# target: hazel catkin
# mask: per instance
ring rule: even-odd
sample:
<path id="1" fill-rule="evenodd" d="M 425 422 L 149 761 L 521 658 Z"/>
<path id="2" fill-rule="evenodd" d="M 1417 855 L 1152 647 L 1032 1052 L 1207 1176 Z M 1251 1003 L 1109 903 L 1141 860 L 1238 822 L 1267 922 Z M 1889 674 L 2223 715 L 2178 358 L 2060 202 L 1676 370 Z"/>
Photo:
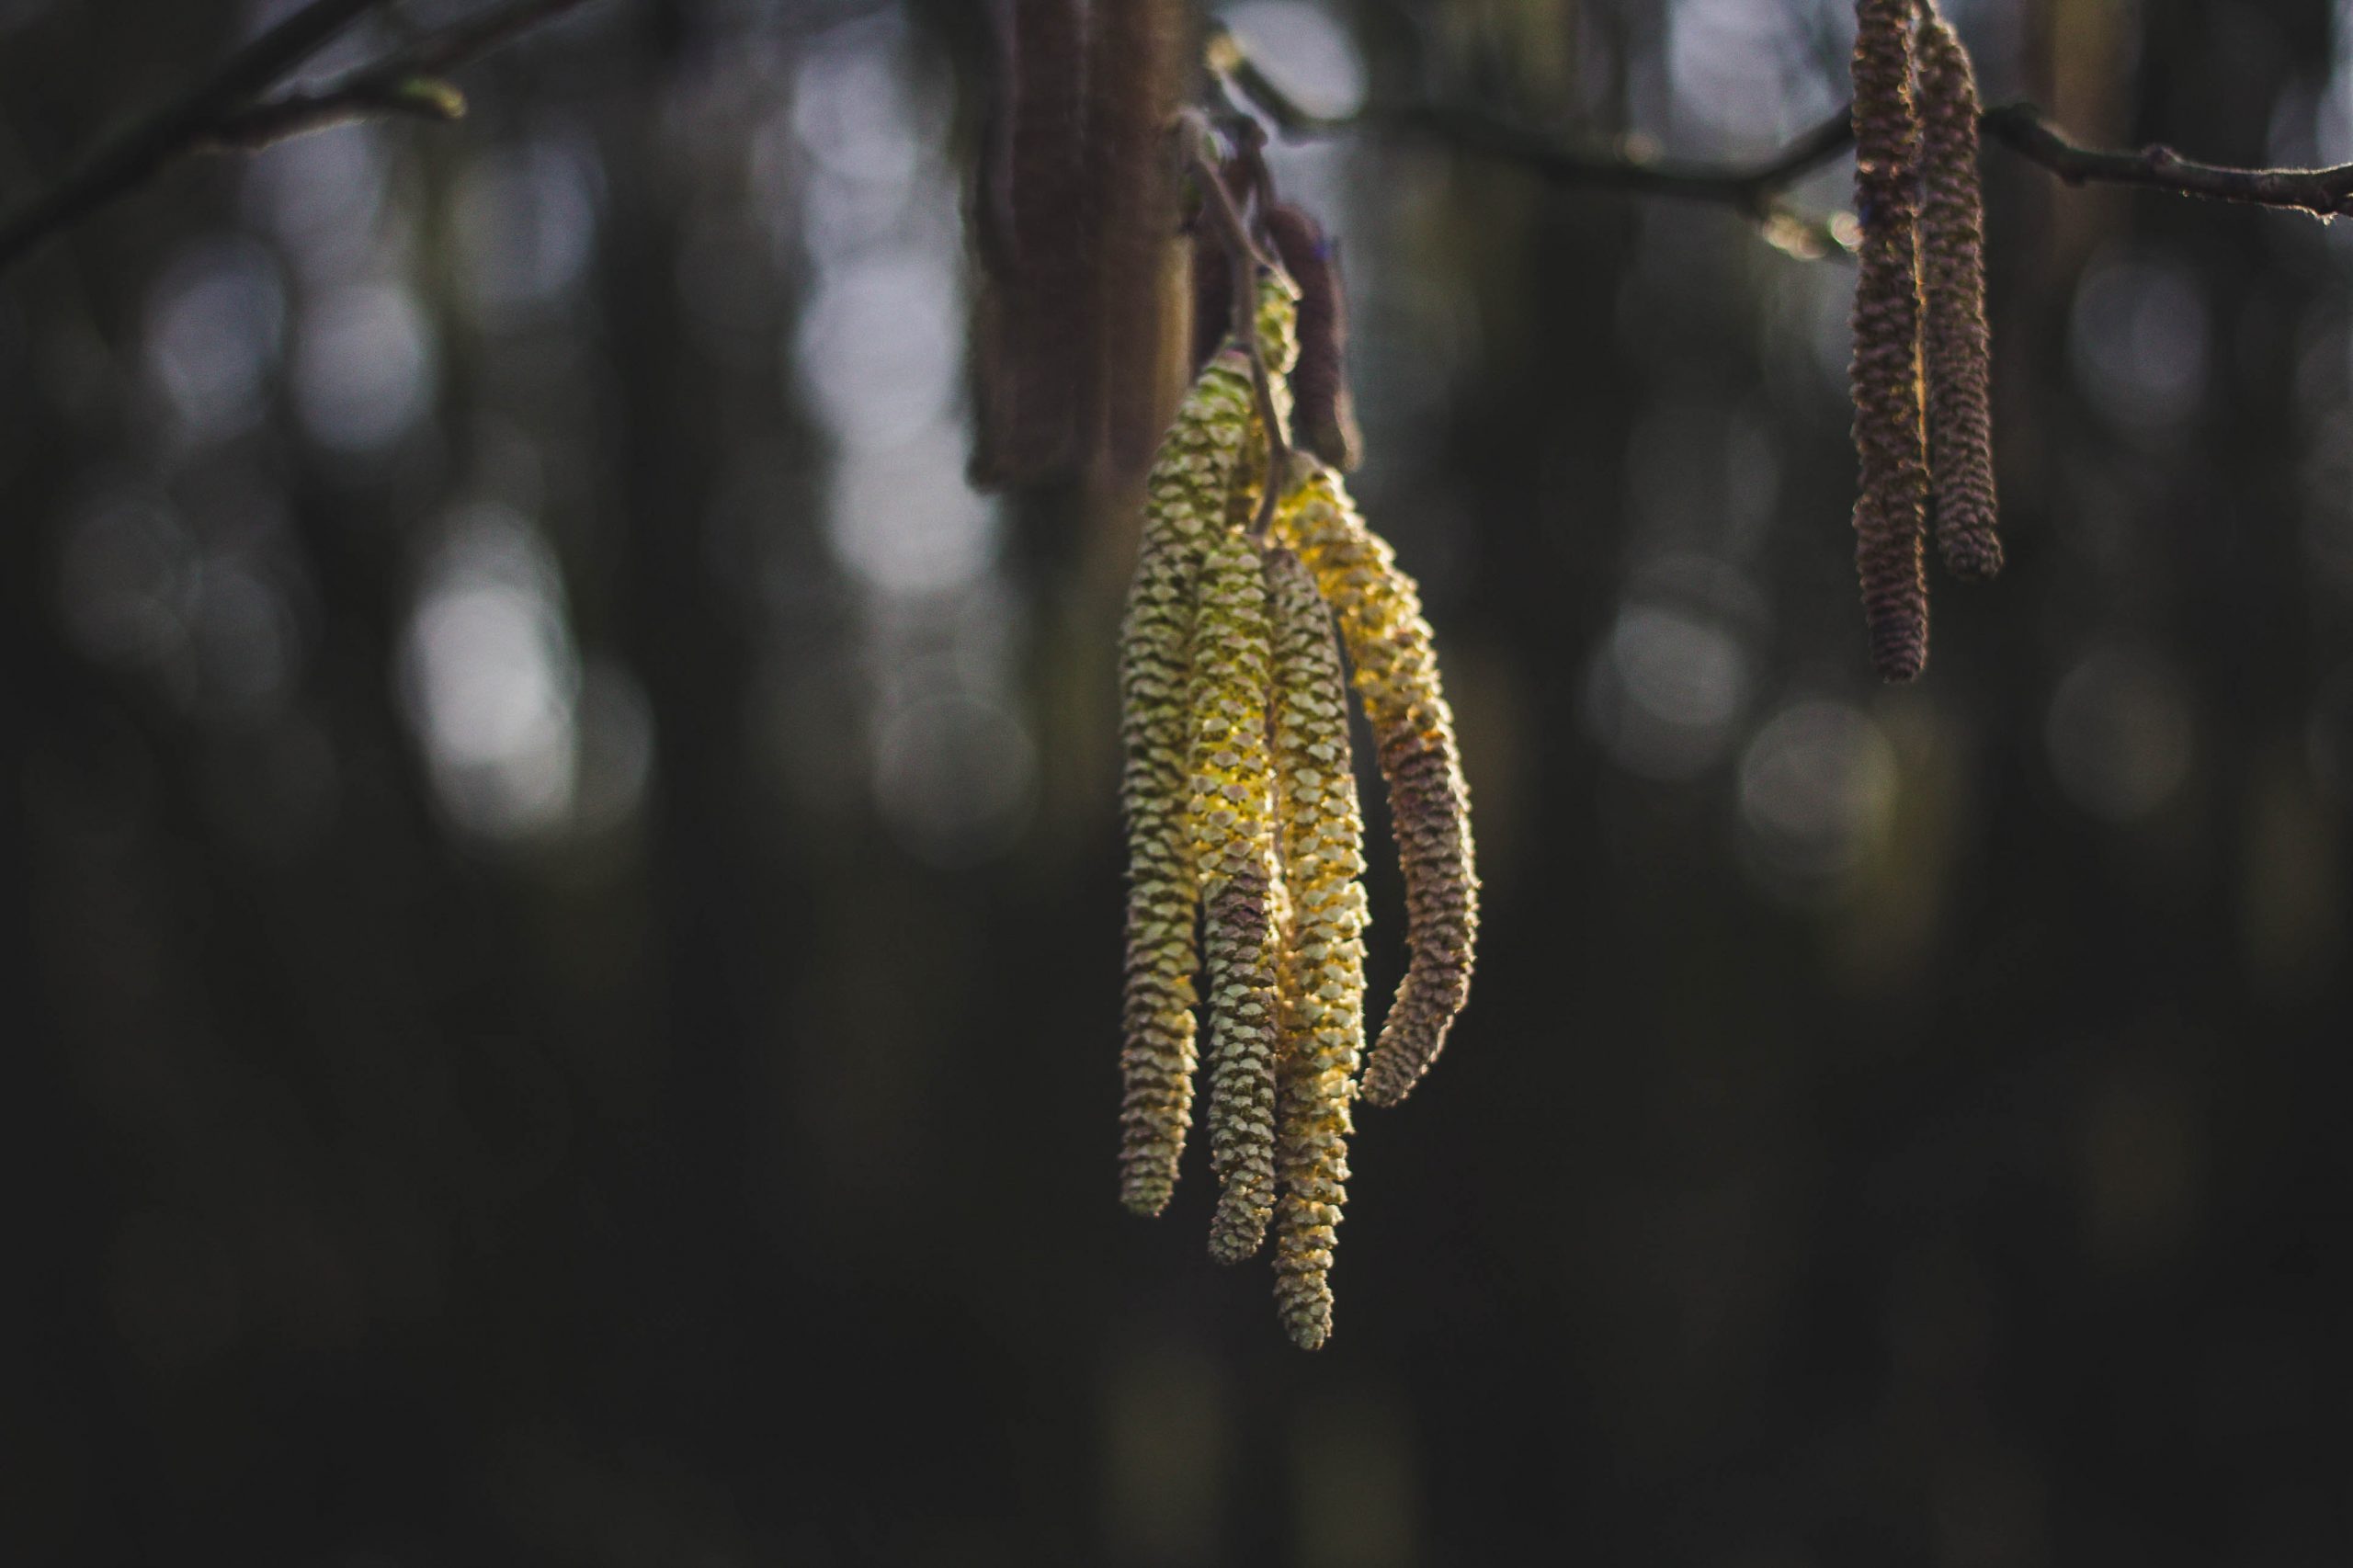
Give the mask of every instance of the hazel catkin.
<path id="1" fill-rule="evenodd" d="M 1931 7 L 1925 12 L 1917 41 L 1924 198 L 1919 221 L 1923 312 L 1920 345 L 1927 383 L 1929 465 L 1937 543 L 1947 570 L 1966 580 L 1989 580 L 2001 567 L 1990 426 L 1990 337 L 1985 307 L 1984 204 L 1979 168 L 1979 95 L 1969 55 L 1949 24 Z"/>
<path id="2" fill-rule="evenodd" d="M 1146 1214 L 1159 1212 L 1172 1194 L 1190 1119 L 1195 1061 L 1196 875 L 1190 823 L 1191 653 L 1196 583 L 1213 530 L 1220 530 L 1236 462 L 1249 426 L 1253 399 L 1248 367 L 1238 355 L 1226 355 L 1205 369 L 1184 402 L 1150 472 L 1142 542 L 1121 634 L 1122 797 L 1129 851 L 1122 1064 L 1121 1191 L 1127 1207 Z"/>
<path id="3" fill-rule="evenodd" d="M 1279 980 L 1283 1030 L 1278 1078 L 1278 1172 L 1280 1187 L 1276 1216 L 1275 1287 L 1279 1312 L 1290 1337 L 1305 1349 L 1322 1346 L 1331 1331 L 1333 1299 L 1328 1278 L 1347 1177 L 1347 1142 L 1352 1131 L 1350 1108 L 1363 1048 L 1365 892 L 1362 824 L 1350 756 L 1347 687 L 1329 610 L 1304 564 L 1290 551 L 1276 548 L 1266 558 L 1273 607 L 1274 667 L 1273 736 L 1278 846 L 1288 907 Z"/>
<path id="4" fill-rule="evenodd" d="M 1391 548 L 1365 527 L 1334 472 L 1311 459 L 1300 459 L 1298 481 L 1275 516 L 1275 536 L 1298 552 L 1335 609 L 1386 782 L 1407 900 L 1407 968 L 1367 1065 L 1361 1093 L 1375 1105 L 1402 1101 L 1438 1055 L 1468 994 L 1476 938 L 1478 886 L 1467 796 L 1450 710 L 1443 695 L 1431 633 L 1411 578 L 1396 566 Z"/>
<path id="5" fill-rule="evenodd" d="M 1919 676 L 1927 657 L 1927 604 L 1923 562 L 1927 473 L 1918 350 L 1919 295 L 1916 213 L 1921 129 L 1912 86 L 1914 0 L 1859 0 L 1852 75 L 1858 212 L 1863 233 L 1853 319 L 1852 385 L 1860 481 L 1854 517 L 1858 566 L 1873 661 L 1884 679 L 1906 682 Z"/>
<path id="6" fill-rule="evenodd" d="M 1256 545 L 1238 531 L 1222 530 L 1211 545 L 1199 574 L 1191 687 L 1192 743 L 1188 818 L 1202 890 L 1211 1057 L 1209 1122 L 1212 1167 L 1222 1184 L 1210 1240 L 1212 1256 L 1222 1262 L 1239 1261 L 1262 1244 L 1274 1199 L 1274 1102 L 1279 1017 L 1275 992 L 1276 936 L 1270 905 L 1273 860 L 1272 775 L 1267 743 L 1270 656 L 1267 590 Z"/>

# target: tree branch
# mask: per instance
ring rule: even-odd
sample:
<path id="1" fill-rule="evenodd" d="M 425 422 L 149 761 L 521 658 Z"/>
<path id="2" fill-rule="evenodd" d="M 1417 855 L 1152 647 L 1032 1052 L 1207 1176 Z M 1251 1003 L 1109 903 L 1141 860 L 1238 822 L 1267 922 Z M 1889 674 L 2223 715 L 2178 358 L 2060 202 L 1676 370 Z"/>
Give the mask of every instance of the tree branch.
<path id="1" fill-rule="evenodd" d="M 1667 159 L 1624 147 L 1579 147 L 1466 106 L 1433 103 L 1369 104 L 1347 117 L 1319 116 L 1303 108 L 1249 59 L 1229 32 L 1218 31 L 1211 40 L 1210 62 L 1213 73 L 1292 139 L 1315 139 L 1363 131 L 1398 135 L 1520 167 L 1552 184 L 1726 204 L 1775 229 L 1797 220 L 1781 199 L 1790 185 L 1850 147 L 1852 136 L 1846 108 L 1758 163 L 1719 164 Z M 1981 133 L 2074 186 L 2094 183 L 2131 186 L 2218 200 L 2302 210 L 2325 218 L 2353 211 L 2353 165 L 2311 169 L 2232 167 L 2197 162 L 2158 144 L 2134 152 L 2086 148 L 2055 128 L 2029 103 L 1989 107 L 1981 116 Z M 1806 240 L 1819 226 L 1802 223 L 1805 234 L 1776 234 L 1777 240 Z"/>
<path id="2" fill-rule="evenodd" d="M 198 152 L 252 152 L 295 135 L 379 114 L 402 114 L 446 121 L 463 116 L 464 97 L 438 74 L 463 65 L 586 0 L 510 0 L 415 40 L 385 58 L 318 88 L 264 97 L 320 48 L 382 0 L 313 0 L 231 55 L 218 69 L 156 112 L 104 140 L 58 183 L 0 218 L 0 272 L 20 261 L 48 237 L 146 183 L 169 164 Z"/>

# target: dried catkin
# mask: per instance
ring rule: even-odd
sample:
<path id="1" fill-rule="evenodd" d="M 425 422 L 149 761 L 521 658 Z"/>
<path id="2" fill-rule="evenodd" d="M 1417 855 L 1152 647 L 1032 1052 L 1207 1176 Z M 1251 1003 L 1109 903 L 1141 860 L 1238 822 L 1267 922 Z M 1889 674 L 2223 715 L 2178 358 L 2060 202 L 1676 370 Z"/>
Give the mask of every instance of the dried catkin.
<path id="1" fill-rule="evenodd" d="M 1172 269 L 1168 265 L 1179 220 L 1175 174 L 1168 153 L 1167 127 L 1179 101 L 1191 49 L 1189 10 L 1180 0 L 1110 0 L 1094 5 L 1090 11 L 1088 197 L 1097 244 L 1098 390 L 1105 451 L 1115 473 L 1131 475 L 1142 466 L 1165 410 L 1163 370 L 1180 347 L 1164 342 Z"/>
<path id="2" fill-rule="evenodd" d="M 1284 267 L 1298 285 L 1298 361 L 1290 381 L 1296 401 L 1298 431 L 1302 445 L 1343 472 L 1355 469 L 1361 459 L 1361 441 L 1345 368 L 1347 325 L 1336 243 L 1328 239 L 1316 221 L 1298 207 L 1286 203 L 1268 208 L 1263 224 Z"/>
<path id="3" fill-rule="evenodd" d="M 1346 685 L 1329 610 L 1303 562 L 1279 547 L 1267 553 L 1267 571 L 1273 608 L 1275 687 L 1273 724 L 1279 849 L 1288 915 L 1279 974 L 1283 1034 L 1278 1083 L 1279 1194 L 1276 1217 L 1275 1288 L 1279 1314 L 1290 1337 L 1305 1349 L 1320 1346 L 1329 1335 L 1334 1303 L 1328 1278 L 1345 1193 L 1351 1101 L 1363 1048 L 1365 895 L 1362 826 L 1351 761 Z"/>
<path id="4" fill-rule="evenodd" d="M 974 325 L 977 429 L 971 477 L 983 486 L 1038 483 L 1067 471 L 1077 457 L 1078 413 L 1090 400 L 1092 312 L 1072 312 L 1068 301 L 1087 295 L 1094 249 L 1087 234 L 1084 184 L 1086 40 L 1082 0 L 1010 0 L 995 8 L 996 89 L 983 149 L 975 226 L 983 268 Z"/>
<path id="5" fill-rule="evenodd" d="M 1858 564 L 1873 659 L 1883 678 L 1904 682 L 1919 676 L 1927 657 L 1927 604 L 1923 562 L 1927 472 L 1919 368 L 1919 291 L 1916 224 L 1921 129 L 1912 90 L 1912 24 L 1915 0 L 1859 0 L 1852 70 L 1858 212 L 1863 232 L 1853 325 L 1852 382 L 1860 483 L 1855 516 Z"/>
<path id="6" fill-rule="evenodd" d="M 1979 96 L 1969 54 L 1949 24 L 1931 7 L 1924 17 L 1919 38 L 1918 80 L 1925 189 L 1919 224 L 1924 315 L 1921 341 L 1927 380 L 1930 466 L 1938 547 L 1947 569 L 1963 579 L 1989 580 L 2001 566 L 1990 428 L 1990 336 L 1985 308 L 1984 207 L 1979 168 Z"/>
<path id="7" fill-rule="evenodd" d="M 1222 531 L 1224 506 L 1254 405 L 1248 366 L 1235 354 L 1212 362 L 1188 393 L 1149 474 L 1142 539 L 1121 635 L 1122 797 L 1130 853 L 1123 1008 L 1121 1189 L 1125 1205 L 1142 1213 L 1158 1213 L 1172 1194 L 1191 1114 L 1195 1059 L 1196 881 L 1191 828 L 1191 642 L 1197 579 L 1214 530 Z"/>
<path id="8" fill-rule="evenodd" d="M 1311 460 L 1301 460 L 1301 476 L 1274 518 L 1276 538 L 1300 553 L 1335 610 L 1370 728 L 1378 743 L 1406 891 L 1408 966 L 1365 1071 L 1362 1096 L 1376 1105 L 1401 1101 L 1432 1064 L 1468 994 L 1477 928 L 1477 881 L 1467 797 L 1449 709 L 1442 693 L 1431 634 L 1411 578 L 1395 565 L 1392 551 L 1358 518 L 1336 472 Z"/>
<path id="9" fill-rule="evenodd" d="M 1189 815 L 1203 897 L 1211 1058 L 1209 1122 L 1212 1166 L 1222 1186 L 1210 1236 L 1211 1255 L 1222 1262 L 1240 1261 L 1262 1244 L 1274 1199 L 1275 1072 L 1279 1028 L 1271 883 L 1274 876 L 1271 766 L 1267 740 L 1271 670 L 1267 597 L 1257 546 L 1241 533 L 1223 529 L 1210 547 L 1199 578 L 1190 707 L 1193 721 Z"/>

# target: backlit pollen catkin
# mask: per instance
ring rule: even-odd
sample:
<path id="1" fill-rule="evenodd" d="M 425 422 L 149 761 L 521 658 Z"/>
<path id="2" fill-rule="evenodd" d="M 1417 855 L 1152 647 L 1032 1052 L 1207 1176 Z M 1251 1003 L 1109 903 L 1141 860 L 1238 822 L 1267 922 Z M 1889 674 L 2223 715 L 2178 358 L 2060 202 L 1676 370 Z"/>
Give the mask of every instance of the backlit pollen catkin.
<path id="1" fill-rule="evenodd" d="M 1306 567 L 1290 551 L 1276 548 L 1266 558 L 1273 607 L 1274 665 L 1273 730 L 1279 848 L 1289 919 L 1278 979 L 1282 1016 L 1277 1158 L 1280 1189 L 1276 1218 L 1275 1287 L 1279 1311 L 1289 1335 L 1303 1348 L 1319 1348 L 1330 1334 L 1334 1302 L 1328 1278 L 1347 1175 L 1347 1141 L 1352 1130 L 1350 1108 L 1363 1048 L 1365 896 L 1362 823 L 1352 768 L 1346 683 L 1329 611 Z"/>
<path id="2" fill-rule="evenodd" d="M 1142 543 L 1121 635 L 1122 798 L 1129 844 L 1126 975 L 1123 1005 L 1121 1190 L 1124 1204 L 1141 1213 L 1158 1213 L 1172 1193 L 1191 1114 L 1195 1059 L 1196 879 L 1188 812 L 1192 743 L 1190 671 L 1196 583 L 1213 530 L 1222 530 L 1228 493 L 1250 422 L 1254 397 L 1246 361 L 1228 353 L 1206 369 L 1185 401 L 1149 475 Z"/>
<path id="3" fill-rule="evenodd" d="M 1205 910 L 1204 941 L 1211 1035 L 1209 1124 L 1212 1166 L 1222 1186 L 1211 1229 L 1211 1252 L 1221 1262 L 1235 1262 L 1256 1251 L 1264 1240 L 1274 1200 L 1275 1085 L 1279 1029 L 1275 973 L 1273 784 L 1267 740 L 1270 681 L 1270 636 L 1267 589 L 1257 545 L 1243 533 L 1227 530 L 1212 542 L 1200 572 L 1190 703 L 1193 719 L 1189 817 Z"/>
<path id="4" fill-rule="evenodd" d="M 1924 562 L 1927 468 L 1920 379 L 1917 233 L 1920 123 L 1913 91 L 1912 27 L 1915 0 L 1859 0 L 1852 76 L 1858 212 L 1863 233 L 1853 320 L 1852 386 L 1860 482 L 1854 518 L 1859 569 L 1872 657 L 1883 679 L 1906 682 L 1920 675 L 1927 658 L 1927 605 Z"/>
<path id="5" fill-rule="evenodd" d="M 1917 45 L 1924 199 L 1918 225 L 1923 286 L 1922 356 L 1927 388 L 1929 458 L 1937 543 L 1946 568 L 1961 579 L 1989 580 L 2001 567 L 1990 427 L 1990 338 L 1985 308 L 1984 204 L 1979 168 L 1979 95 L 1969 55 L 1949 24 L 1930 6 L 1924 14 Z"/>
<path id="6" fill-rule="evenodd" d="M 1477 927 L 1477 881 L 1468 798 L 1449 709 L 1443 695 L 1431 633 L 1412 579 L 1395 565 L 1391 548 L 1365 527 L 1333 470 L 1302 458 L 1297 481 L 1274 518 L 1277 539 L 1299 552 L 1336 611 L 1384 775 L 1406 892 L 1408 966 L 1366 1068 L 1362 1096 L 1378 1106 L 1401 1101 L 1433 1063 L 1467 997 Z"/>
<path id="7" fill-rule="evenodd" d="M 1467 791 L 1417 589 L 1355 512 L 1335 471 L 1287 447 L 1301 294 L 1285 272 L 1259 258 L 1252 332 L 1267 382 L 1260 387 L 1250 352 L 1230 334 L 1207 360 L 1149 477 L 1142 547 L 1123 632 L 1121 669 L 1130 878 L 1121 1188 L 1129 1207 L 1156 1214 L 1171 1198 L 1192 1113 L 1197 960 L 1204 974 L 1210 1160 L 1220 1185 L 1209 1250 L 1223 1263 L 1254 1255 L 1275 1231 L 1275 1296 L 1287 1334 L 1302 1347 L 1320 1347 L 1332 1332 L 1332 1257 L 1345 1196 L 1354 1099 L 1399 1100 L 1435 1059 L 1466 995 L 1478 916 Z M 1347 713 L 1352 683 L 1378 742 L 1406 892 L 1408 967 L 1374 1051 L 1365 1052 L 1365 856 Z"/>

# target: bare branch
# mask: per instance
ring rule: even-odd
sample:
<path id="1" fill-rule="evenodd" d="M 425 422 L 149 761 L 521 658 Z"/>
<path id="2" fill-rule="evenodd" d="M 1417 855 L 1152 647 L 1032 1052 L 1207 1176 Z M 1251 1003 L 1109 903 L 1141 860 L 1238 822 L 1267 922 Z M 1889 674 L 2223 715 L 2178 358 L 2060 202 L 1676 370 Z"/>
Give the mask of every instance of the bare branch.
<path id="1" fill-rule="evenodd" d="M 327 41 L 384 0 L 313 0 L 229 57 L 216 71 L 160 110 L 105 140 L 57 184 L 0 219 L 0 272 L 24 258 L 47 237 L 142 186 L 172 162 L 200 152 L 251 152 L 299 134 L 376 115 L 404 115 L 438 120 L 456 119 L 464 114 L 464 97 L 440 75 L 480 57 L 530 28 L 578 6 L 586 0 L 510 0 L 409 41 L 388 57 L 316 89 L 264 97 Z"/>
<path id="2" fill-rule="evenodd" d="M 2133 153 L 2084 148 L 2052 126 L 2030 104 L 2018 103 L 1987 108 L 1980 119 L 1981 136 L 1998 142 L 2073 186 L 2099 183 L 2141 187 L 2204 199 L 2302 210 L 2326 219 L 2353 210 L 2353 165 L 2312 168 L 2245 168 L 2207 164 L 2183 157 L 2165 145 L 2152 145 Z"/>
<path id="3" fill-rule="evenodd" d="M 1625 146 L 1578 146 L 1468 106 L 1438 103 L 1370 103 L 1347 117 L 1320 116 L 1303 108 L 1249 59 L 1230 34 L 1220 31 L 1211 40 L 1211 69 L 1291 139 L 1315 139 L 1363 131 L 1400 136 L 1518 166 L 1552 184 L 1728 205 L 1776 231 L 1795 218 L 1780 199 L 1790 186 L 1852 146 L 1849 110 L 1844 108 L 1766 158 L 1751 164 L 1713 164 L 1656 157 Z M 1982 136 L 2045 168 L 2069 185 L 2117 184 L 2238 203 L 2302 210 L 2326 218 L 2353 210 L 2353 165 L 2311 169 L 2235 167 L 2199 163 L 2161 145 L 2132 152 L 2084 148 L 2054 127 L 2029 103 L 1988 108 L 1980 119 Z"/>

